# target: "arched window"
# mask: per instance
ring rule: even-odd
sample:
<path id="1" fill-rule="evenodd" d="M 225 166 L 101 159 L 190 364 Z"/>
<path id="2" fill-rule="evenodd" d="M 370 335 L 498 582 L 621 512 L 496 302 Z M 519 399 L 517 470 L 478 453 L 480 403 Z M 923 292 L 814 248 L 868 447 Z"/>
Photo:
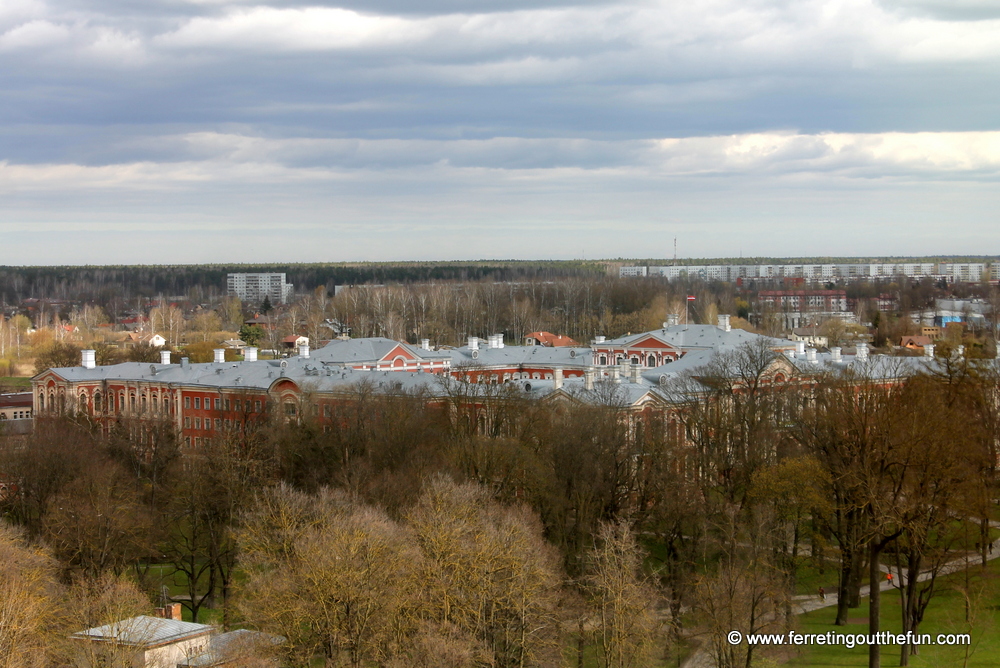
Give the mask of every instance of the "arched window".
<path id="1" fill-rule="evenodd" d="M 118 412 L 124 412 L 126 403 L 125 402 L 125 396 L 124 392 L 120 392 L 118 400 Z"/>
<path id="2" fill-rule="evenodd" d="M 40 392 L 38 401 L 39 405 L 39 410 L 40 412 L 44 412 L 45 408 L 45 397 L 44 392 Z"/>
<path id="3" fill-rule="evenodd" d="M 142 413 L 146 413 L 147 411 L 147 397 L 144 393 L 141 397 L 141 409 Z"/>
<path id="4" fill-rule="evenodd" d="M 650 354 L 647 358 L 647 366 L 649 367 L 653 367 L 657 366 L 656 363 L 656 359 L 654 355 Z"/>
<path id="5" fill-rule="evenodd" d="M 136 397 L 134 394 L 130 394 L 129 399 L 129 407 L 131 412 L 135 412 L 136 410 Z"/>
<path id="6" fill-rule="evenodd" d="M 639 358 L 638 356 L 632 356 L 630 359 L 631 364 L 637 367 L 640 363 Z"/>
<path id="7" fill-rule="evenodd" d="M 604 355 L 600 355 L 598 359 L 598 364 L 603 366 L 607 365 L 607 357 Z"/>
<path id="8" fill-rule="evenodd" d="M 93 398 L 93 406 L 95 414 L 99 414 L 103 411 L 102 400 L 102 396 L 100 391 L 95 391 Z"/>

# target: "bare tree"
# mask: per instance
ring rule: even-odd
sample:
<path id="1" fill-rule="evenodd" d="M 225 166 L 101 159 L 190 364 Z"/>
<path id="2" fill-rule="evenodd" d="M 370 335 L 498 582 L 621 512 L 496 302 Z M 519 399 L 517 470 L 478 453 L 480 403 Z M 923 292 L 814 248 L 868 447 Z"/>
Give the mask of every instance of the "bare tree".
<path id="1" fill-rule="evenodd" d="M 699 579 L 696 586 L 697 608 L 705 617 L 710 638 L 710 650 L 719 668 L 751 668 L 758 649 L 749 643 L 731 644 L 728 634 L 733 630 L 740 630 L 743 634 L 780 633 L 786 629 L 786 600 L 789 595 L 787 578 L 773 558 L 772 542 L 767 535 L 774 526 L 773 517 L 766 511 L 751 512 L 742 518 L 736 507 L 730 507 L 723 520 L 725 524 L 720 527 L 720 559 L 715 569 Z"/>
<path id="2" fill-rule="evenodd" d="M 654 609 L 656 594 L 642 570 L 643 555 L 627 523 L 603 523 L 596 538 L 597 542 L 590 559 L 590 574 L 586 582 L 595 614 L 599 665 L 609 668 L 638 668 L 650 665 L 657 649 L 658 632 L 661 625 Z"/>
<path id="3" fill-rule="evenodd" d="M 59 614 L 56 605 L 59 594 L 54 560 L 42 550 L 29 545 L 18 531 L 0 520 L 0 668 L 40 668 L 47 664 L 52 642 L 57 639 L 54 626 Z"/>

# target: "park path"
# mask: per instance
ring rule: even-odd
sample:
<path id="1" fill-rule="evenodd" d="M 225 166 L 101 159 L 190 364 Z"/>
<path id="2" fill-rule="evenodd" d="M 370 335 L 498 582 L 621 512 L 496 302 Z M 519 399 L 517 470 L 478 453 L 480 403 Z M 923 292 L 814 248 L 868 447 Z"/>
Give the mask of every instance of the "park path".
<path id="1" fill-rule="evenodd" d="M 823 608 L 836 606 L 838 602 L 838 594 L 827 594 L 824 600 L 817 595 L 802 595 L 793 597 L 793 614 L 801 614 Z M 711 653 L 707 642 L 703 642 L 699 648 L 682 664 L 682 668 L 717 668 L 715 660 Z M 963 556 L 955 559 L 942 566 L 938 576 L 948 575 L 966 569 L 971 565 L 982 562 L 979 552 L 968 552 Z M 883 581 L 879 587 L 880 591 L 889 591 L 903 585 L 903 578 L 900 573 L 893 571 L 893 582 Z M 1000 538 L 991 544 L 988 550 L 987 561 L 1000 557 Z M 928 570 L 920 573 L 917 580 L 922 583 L 931 577 L 931 572 Z M 860 590 L 861 597 L 869 596 L 870 592 L 870 585 L 864 585 Z M 1000 527 L 1000 522 L 990 522 L 991 527 Z M 882 565 L 881 570 L 888 573 L 890 568 Z"/>

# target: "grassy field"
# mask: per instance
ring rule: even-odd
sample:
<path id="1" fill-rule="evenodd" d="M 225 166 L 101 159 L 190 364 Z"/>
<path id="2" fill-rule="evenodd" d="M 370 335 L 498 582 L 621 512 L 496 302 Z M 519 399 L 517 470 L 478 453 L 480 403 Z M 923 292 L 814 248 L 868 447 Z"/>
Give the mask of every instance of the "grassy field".
<path id="1" fill-rule="evenodd" d="M 10 376 L 5 377 L 0 377 L 0 387 L 2 391 L 11 392 L 30 390 L 31 386 L 30 378 L 26 377 Z"/>
<path id="2" fill-rule="evenodd" d="M 911 657 L 910 666 L 966 666 L 980 668 L 1000 667 L 1000 589 L 1000 564 L 994 560 L 982 576 L 976 566 L 971 580 L 972 622 L 966 622 L 965 573 L 957 573 L 941 580 L 938 585 L 938 593 L 931 602 L 919 631 L 935 637 L 939 634 L 972 633 L 972 646 L 922 646 L 918 656 Z M 815 646 L 802 647 L 798 654 L 783 665 L 798 667 L 863 667 L 868 665 L 868 649 L 866 645 L 849 649 L 843 646 Z M 850 612 L 848 626 L 834 627 L 835 608 L 830 607 L 802 615 L 798 618 L 798 630 L 803 633 L 867 633 L 869 609 L 868 599 L 864 599 L 861 607 Z M 882 593 L 881 630 L 897 633 L 901 630 L 900 595 L 894 590 Z M 882 666 L 899 666 L 900 647 L 888 645 L 882 647 Z"/>

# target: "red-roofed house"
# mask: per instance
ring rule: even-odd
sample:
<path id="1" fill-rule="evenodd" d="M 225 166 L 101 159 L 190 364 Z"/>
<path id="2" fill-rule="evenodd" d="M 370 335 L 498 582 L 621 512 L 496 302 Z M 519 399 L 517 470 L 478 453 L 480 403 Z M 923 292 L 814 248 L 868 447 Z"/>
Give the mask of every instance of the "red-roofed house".
<path id="1" fill-rule="evenodd" d="M 525 345 L 532 346 L 537 345 L 551 347 L 580 346 L 580 344 L 567 336 L 553 334 L 549 332 L 542 331 L 538 332 L 532 332 L 525 337 Z"/>
<path id="2" fill-rule="evenodd" d="M 304 336 L 296 335 L 291 335 L 283 338 L 281 341 L 281 345 L 285 348 L 296 350 L 299 346 L 309 346 L 309 338 Z"/>

